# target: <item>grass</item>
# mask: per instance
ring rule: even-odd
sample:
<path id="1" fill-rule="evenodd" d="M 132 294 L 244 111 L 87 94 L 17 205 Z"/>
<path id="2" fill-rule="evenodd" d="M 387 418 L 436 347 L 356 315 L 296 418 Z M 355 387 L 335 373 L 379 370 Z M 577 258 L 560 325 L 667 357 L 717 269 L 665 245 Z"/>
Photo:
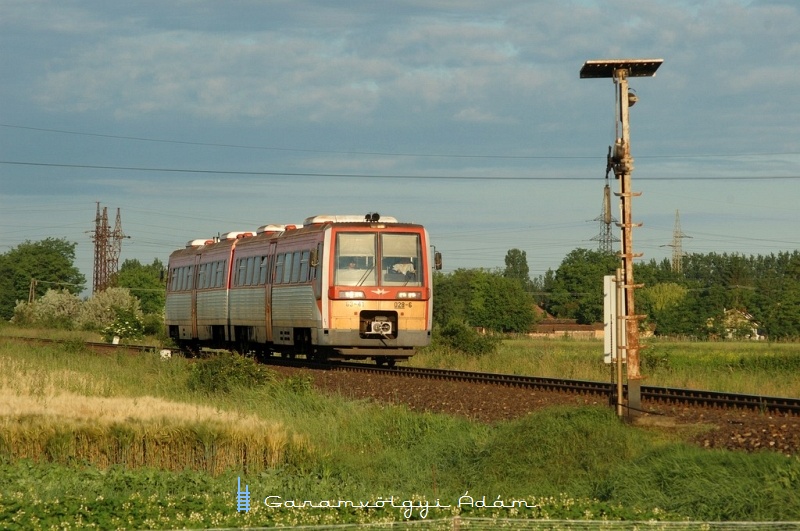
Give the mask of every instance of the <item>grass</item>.
<path id="1" fill-rule="evenodd" d="M 772 396 L 800 397 L 800 380 L 796 376 L 800 371 L 800 343 L 738 342 L 672 342 L 649 339 L 640 353 L 640 365 L 644 385 L 700 389 Z M 516 339 L 503 341 L 496 353 L 479 357 L 469 356 L 452 351 L 425 350 L 412 357 L 410 363 L 417 366 L 603 381 L 611 381 L 611 366 L 603 364 L 603 344 L 601 340 L 557 339 Z"/>
<path id="2" fill-rule="evenodd" d="M 449 505 L 424 514 L 429 519 L 453 516 L 618 520 L 800 520 L 800 502 L 791 496 L 800 489 L 800 458 L 768 453 L 750 454 L 703 450 L 683 443 L 681 432 L 637 428 L 619 422 L 609 408 L 552 408 L 492 426 L 443 415 L 415 413 L 404 407 L 320 396 L 305 378 L 243 380 L 243 384 L 211 388 L 189 384 L 200 372 L 179 356 L 165 361 L 154 355 L 97 356 L 74 346 L 29 346 L 0 339 L 0 520 L 25 528 L 61 526 L 108 528 L 191 528 L 330 524 L 421 519 L 421 503 Z M 206 449 L 236 438 L 253 440 L 258 434 L 283 446 L 282 453 L 256 470 L 235 459 L 211 468 Z M 581 358 L 600 358 L 594 343 L 554 340 L 531 356 L 539 369 L 566 358 L 555 371 L 580 371 Z M 407 516 L 403 507 L 357 508 L 268 507 L 262 501 L 270 495 L 272 500 L 329 500 L 417 502 L 417 509 Z M 520 345 L 515 340 L 504 345 L 493 362 L 488 358 L 469 362 L 508 364 L 507 370 L 523 371 Z M 144 439 L 148 448 L 162 448 L 161 457 L 150 463 L 124 458 Z M 253 508 L 245 514 L 236 511 L 235 490 L 239 477 L 253 495 Z M 525 500 L 529 507 L 483 508 L 497 500 Z M 425 353 L 429 359 L 450 357 L 449 353 Z M 218 458 L 235 452 L 219 449 Z M 774 370 L 758 366 L 747 370 Z"/>

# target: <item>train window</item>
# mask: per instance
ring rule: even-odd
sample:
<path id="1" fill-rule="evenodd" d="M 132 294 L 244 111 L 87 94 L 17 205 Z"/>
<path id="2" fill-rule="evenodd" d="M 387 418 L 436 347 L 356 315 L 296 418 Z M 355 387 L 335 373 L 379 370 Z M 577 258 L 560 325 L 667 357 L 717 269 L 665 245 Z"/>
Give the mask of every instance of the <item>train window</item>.
<path id="1" fill-rule="evenodd" d="M 198 267 L 198 277 L 197 281 L 198 289 L 202 289 L 206 287 L 207 277 L 206 279 L 207 268 L 207 264 L 200 264 Z"/>
<path id="2" fill-rule="evenodd" d="M 255 257 L 248 257 L 246 260 L 246 274 L 245 285 L 253 285 L 253 280 L 255 265 Z"/>
<path id="3" fill-rule="evenodd" d="M 297 251 L 293 253 L 292 269 L 291 280 L 292 283 L 296 283 L 300 280 L 301 258 L 301 251 Z"/>
<path id="4" fill-rule="evenodd" d="M 376 285 L 375 265 L 376 261 L 376 233 L 338 233 L 336 238 L 335 261 L 336 265 L 334 283 L 338 285 L 361 286 L 372 286 Z"/>
<path id="5" fill-rule="evenodd" d="M 300 263 L 299 282 L 306 282 L 309 278 L 309 268 L 310 252 L 311 251 L 307 250 L 302 252 Z"/>
<path id="6" fill-rule="evenodd" d="M 211 266 L 214 274 L 213 278 L 212 287 L 221 287 L 224 282 L 224 261 L 215 261 Z"/>
<path id="7" fill-rule="evenodd" d="M 384 233 L 381 240 L 383 285 L 407 285 L 418 286 L 422 285 L 422 275 L 420 274 L 421 252 L 420 236 L 415 234 Z"/>
<path id="8" fill-rule="evenodd" d="M 291 280 L 292 265 L 292 261 L 293 255 L 290 253 L 286 253 L 285 256 L 284 264 L 283 277 L 281 281 L 283 283 L 289 283 Z"/>
<path id="9" fill-rule="evenodd" d="M 191 290 L 193 286 L 192 285 L 192 278 L 193 266 L 186 266 L 182 268 L 182 279 L 181 283 L 182 285 L 181 290 Z"/>
<path id="10" fill-rule="evenodd" d="M 283 274 L 284 262 L 285 255 L 282 253 L 277 255 L 276 262 L 275 275 L 272 283 L 281 283 Z"/>
<path id="11" fill-rule="evenodd" d="M 240 258 L 236 261 L 235 265 L 234 278 L 234 285 L 239 286 L 243 285 L 245 276 L 245 270 L 246 266 L 245 259 Z"/>
<path id="12" fill-rule="evenodd" d="M 268 262 L 269 264 L 268 256 L 260 256 L 259 276 L 258 283 L 262 285 L 266 284 L 267 275 L 268 269 Z"/>

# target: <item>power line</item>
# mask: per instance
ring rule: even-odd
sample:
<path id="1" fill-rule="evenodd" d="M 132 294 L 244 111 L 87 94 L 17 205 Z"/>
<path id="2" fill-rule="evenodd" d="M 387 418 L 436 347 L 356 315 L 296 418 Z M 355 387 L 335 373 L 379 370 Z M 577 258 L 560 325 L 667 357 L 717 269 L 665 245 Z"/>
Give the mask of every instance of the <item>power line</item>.
<path id="1" fill-rule="evenodd" d="M 277 176 L 298 177 L 319 177 L 373 179 L 465 180 L 474 181 L 480 180 L 493 181 L 597 181 L 597 177 L 580 177 L 568 176 L 564 177 L 548 176 L 467 176 L 445 175 L 414 175 L 390 174 L 386 175 L 366 174 L 331 173 L 246 171 L 236 170 L 216 170 L 125 166 L 29 162 L 25 161 L 0 161 L 0 164 L 23 166 L 126 171 L 200 174 L 219 175 Z M 712 181 L 753 180 L 757 181 L 774 180 L 795 180 L 800 179 L 800 175 L 770 175 L 766 176 L 673 176 L 642 178 L 637 180 L 656 181 L 672 181 L 697 180 Z"/>
<path id="2" fill-rule="evenodd" d="M 565 160 L 574 159 L 604 159 L 603 155 L 567 155 L 563 156 L 549 155 L 521 155 L 429 153 L 389 152 L 363 150 L 332 150 L 305 148 L 263 146 L 164 139 L 126 135 L 118 135 L 49 128 L 44 128 L 0 123 L 0 127 L 42 132 L 143 142 L 186 145 L 193 146 L 288 152 L 352 155 L 410 157 L 424 158 L 487 159 L 531 160 L 544 159 Z M 637 155 L 637 158 L 660 159 L 703 158 L 727 158 L 773 156 L 798 155 L 800 152 L 760 152 L 721 154 L 710 154 Z"/>

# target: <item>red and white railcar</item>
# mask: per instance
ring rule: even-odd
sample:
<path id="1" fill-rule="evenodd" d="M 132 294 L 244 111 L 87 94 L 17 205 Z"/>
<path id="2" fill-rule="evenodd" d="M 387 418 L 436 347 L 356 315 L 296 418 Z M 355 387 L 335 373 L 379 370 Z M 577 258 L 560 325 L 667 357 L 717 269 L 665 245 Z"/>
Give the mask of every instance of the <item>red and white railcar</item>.
<path id="1" fill-rule="evenodd" d="M 262 227 L 253 235 L 247 233 L 212 242 L 195 241 L 170 256 L 166 319 L 169 335 L 181 344 L 234 347 L 243 351 L 274 352 L 320 358 L 373 359 L 380 363 L 409 358 L 416 348 L 429 344 L 431 331 L 432 289 L 431 271 L 434 267 L 428 234 L 423 226 L 371 214 L 366 216 L 316 216 L 307 218 L 302 226 L 270 225 Z"/>

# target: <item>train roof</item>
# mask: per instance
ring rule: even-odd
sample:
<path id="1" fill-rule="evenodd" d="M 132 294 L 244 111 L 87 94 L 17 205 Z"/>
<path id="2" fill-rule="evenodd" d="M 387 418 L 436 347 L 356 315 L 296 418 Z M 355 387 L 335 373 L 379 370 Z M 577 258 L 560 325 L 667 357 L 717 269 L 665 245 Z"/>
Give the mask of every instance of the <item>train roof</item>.
<path id="1" fill-rule="evenodd" d="M 312 229 L 321 225 L 353 223 L 379 223 L 400 224 L 395 217 L 387 216 L 382 216 L 377 213 L 369 213 L 365 215 L 333 215 L 325 214 L 312 216 L 305 219 L 303 224 L 266 224 L 261 226 L 255 231 L 230 231 L 211 238 L 199 238 L 190 240 L 185 244 L 185 249 L 194 249 L 212 245 L 231 240 L 236 240 L 258 236 L 268 237 L 273 236 L 278 236 L 289 231 L 298 230 L 304 228 Z"/>
<path id="2" fill-rule="evenodd" d="M 318 215 L 307 218 L 304 222 L 304 225 L 310 225 L 336 223 L 357 223 L 372 222 L 397 223 L 397 218 L 386 216 L 381 216 L 376 213 L 371 213 L 366 215 Z"/>

